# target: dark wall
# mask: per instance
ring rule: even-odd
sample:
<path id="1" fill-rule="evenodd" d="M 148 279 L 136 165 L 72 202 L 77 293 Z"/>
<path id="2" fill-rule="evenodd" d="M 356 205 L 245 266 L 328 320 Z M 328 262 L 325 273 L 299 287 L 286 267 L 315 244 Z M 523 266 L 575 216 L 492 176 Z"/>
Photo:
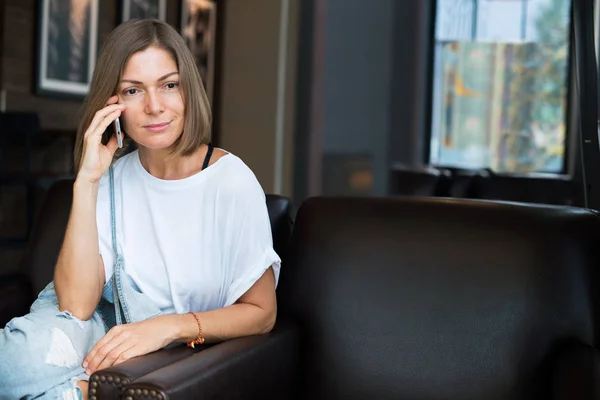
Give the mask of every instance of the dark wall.
<path id="1" fill-rule="evenodd" d="M 430 44 L 434 26 L 433 13 L 435 0 L 406 1 L 382 0 L 367 2 L 356 0 L 302 0 L 298 74 L 298 99 L 296 136 L 296 164 L 295 201 L 318 194 L 360 194 L 389 195 L 388 175 L 392 163 L 420 164 L 425 160 L 429 133 L 430 71 L 433 56 Z"/>
<path id="2" fill-rule="evenodd" d="M 348 155 L 351 161 L 355 157 L 365 156 L 370 159 L 373 178 L 372 194 L 384 195 L 387 188 L 387 145 L 390 132 L 389 121 L 390 103 L 390 86 L 392 74 L 393 9 L 396 0 L 380 0 L 370 3 L 367 9 L 363 0 L 327 0 L 326 23 L 324 38 L 324 89 L 323 152 L 325 157 L 332 155 L 341 160 L 340 155 Z M 328 178 L 334 176 L 323 176 L 323 186 L 325 193 L 334 182 L 328 183 Z M 324 165 L 328 164 L 326 159 Z"/>
<path id="3" fill-rule="evenodd" d="M 65 100 L 35 95 L 36 51 L 37 29 L 37 12 L 38 2 L 34 0 L 2 0 L 0 6 L 4 3 L 3 20 L 0 24 L 2 44 L 3 50 L 0 54 L 0 87 L 5 91 L 6 105 L 6 111 L 30 111 L 38 113 L 41 119 L 42 129 L 75 130 L 78 122 L 78 114 L 81 104 L 81 100 Z M 113 1 L 99 0 L 98 49 L 100 49 L 104 40 L 118 22 L 120 1 Z M 179 2 L 173 1 L 167 1 L 167 21 L 178 29 L 179 26 Z"/>

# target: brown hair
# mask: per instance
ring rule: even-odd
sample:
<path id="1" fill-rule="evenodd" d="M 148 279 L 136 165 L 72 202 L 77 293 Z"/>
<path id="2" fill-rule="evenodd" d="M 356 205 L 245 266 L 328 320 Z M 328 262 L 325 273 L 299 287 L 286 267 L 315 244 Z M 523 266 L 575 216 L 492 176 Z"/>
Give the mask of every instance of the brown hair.
<path id="1" fill-rule="evenodd" d="M 95 67 L 89 91 L 83 103 L 81 117 L 74 148 L 75 171 L 78 172 L 81 165 L 83 150 L 84 135 L 94 117 L 96 112 L 105 107 L 107 100 L 115 94 L 127 62 L 133 54 L 154 46 L 169 51 L 177 65 L 185 109 L 185 115 L 183 133 L 174 145 L 172 155 L 188 156 L 193 154 L 196 149 L 202 145 L 210 142 L 211 128 L 211 110 L 201 78 L 191 53 L 179 33 L 168 24 L 158 20 L 144 19 L 146 20 L 131 20 L 118 25 L 106 39 Z M 117 151 L 115 158 L 121 156 L 133 141 L 127 136 L 123 149 Z M 105 133 L 102 143 L 107 143 L 109 136 Z"/>

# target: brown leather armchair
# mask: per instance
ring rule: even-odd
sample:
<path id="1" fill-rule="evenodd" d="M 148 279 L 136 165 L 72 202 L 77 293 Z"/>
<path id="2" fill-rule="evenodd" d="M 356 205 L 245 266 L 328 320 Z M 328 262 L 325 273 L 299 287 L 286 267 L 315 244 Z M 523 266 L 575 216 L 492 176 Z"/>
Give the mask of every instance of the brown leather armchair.
<path id="1" fill-rule="evenodd" d="M 314 198 L 303 203 L 298 211 L 278 289 L 279 315 L 297 322 L 300 342 L 296 387 L 299 399 L 476 399 L 503 400 L 514 399 L 595 400 L 600 398 L 600 357 L 597 349 L 600 342 L 600 216 L 595 212 L 575 208 L 485 201 L 403 197 L 399 198 Z"/>
<path id="2" fill-rule="evenodd" d="M 63 240 L 72 202 L 72 180 L 64 180 L 56 183 L 49 189 L 33 230 L 21 267 L 21 273 L 0 278 L 0 323 L 4 326 L 11 318 L 26 314 L 35 297 L 52 279 L 54 267 Z M 92 375 L 90 382 L 90 399 L 108 399 L 121 398 L 122 388 L 134 380 L 177 361 L 182 361 L 189 367 L 176 372 L 178 378 L 186 375 L 195 376 L 203 373 L 194 365 L 200 353 L 206 352 L 206 357 L 202 357 L 199 366 L 214 363 L 215 355 L 226 361 L 228 355 L 245 348 L 252 349 L 254 355 L 260 355 L 260 349 L 276 350 L 286 346 L 295 346 L 293 333 L 281 323 L 277 328 L 268 335 L 244 338 L 212 346 L 202 346 L 194 350 L 181 346 L 163 350 L 131 360 L 115 367 L 100 371 Z M 291 233 L 293 221 L 293 212 L 291 202 L 285 197 L 268 194 L 266 199 L 273 235 L 275 249 L 283 259 L 286 246 Z M 292 360 L 285 359 L 274 365 L 271 377 L 266 377 L 263 383 L 274 387 L 285 382 L 270 382 L 276 378 L 278 372 L 284 373 Z M 151 389 L 149 392 L 139 391 L 140 395 L 147 393 L 151 398 L 159 398 Z M 249 383 L 259 389 L 258 380 Z M 281 356 L 291 351 L 280 351 Z"/>

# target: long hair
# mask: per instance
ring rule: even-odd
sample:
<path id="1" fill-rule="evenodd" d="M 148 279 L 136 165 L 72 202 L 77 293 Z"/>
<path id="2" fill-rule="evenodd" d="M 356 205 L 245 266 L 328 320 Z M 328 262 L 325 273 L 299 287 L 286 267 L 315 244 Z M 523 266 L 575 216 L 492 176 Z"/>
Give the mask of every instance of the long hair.
<path id="1" fill-rule="evenodd" d="M 172 151 L 172 155 L 191 156 L 199 146 L 210 142 L 212 116 L 208 99 L 198 70 L 191 53 L 180 34 L 168 24 L 158 20 L 145 19 L 127 21 L 116 27 L 106 39 L 95 67 L 89 91 L 83 103 L 81 117 L 77 132 L 74 150 L 74 166 L 77 174 L 81 165 L 85 133 L 92 121 L 96 112 L 103 108 L 110 97 L 115 95 L 126 64 L 132 55 L 153 46 L 163 49 L 171 54 L 177 66 L 185 109 L 183 133 L 176 142 Z M 115 159 L 124 153 L 132 141 L 127 134 L 125 146 L 115 154 Z M 110 134 L 108 130 L 103 136 L 102 143 L 107 144 Z"/>

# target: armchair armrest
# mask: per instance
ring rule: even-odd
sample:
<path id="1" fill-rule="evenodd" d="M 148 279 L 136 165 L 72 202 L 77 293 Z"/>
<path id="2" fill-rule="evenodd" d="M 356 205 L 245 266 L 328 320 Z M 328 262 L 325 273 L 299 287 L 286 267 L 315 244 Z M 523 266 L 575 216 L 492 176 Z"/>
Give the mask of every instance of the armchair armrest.
<path id="1" fill-rule="evenodd" d="M 22 316 L 28 313 L 32 302 L 32 286 L 28 277 L 23 274 L 13 274 L 0 277 L 0 328 L 3 328 L 12 318 Z"/>
<path id="2" fill-rule="evenodd" d="M 201 347 L 194 350 L 186 347 L 185 345 L 180 345 L 175 347 L 163 349 L 140 357 L 133 358 L 115 366 L 103 369 L 96 372 L 90 377 L 89 394 L 89 398 L 92 400 L 113 399 L 120 398 L 121 394 L 122 388 L 134 380 L 140 377 L 165 366 L 190 356 L 206 347 Z"/>
<path id="3" fill-rule="evenodd" d="M 245 399 L 292 399 L 295 389 L 294 385 L 297 374 L 299 351 L 299 329 L 293 324 L 285 322 L 278 323 L 275 328 L 268 334 L 239 338 L 226 341 L 139 378 L 124 388 L 124 398 L 128 400 L 139 399 Z"/>
<path id="4" fill-rule="evenodd" d="M 600 399 L 600 352 L 592 347 L 581 342 L 573 341 L 564 346 L 556 355 L 553 363 L 552 380 L 552 394 L 551 398 L 555 400 L 595 400 Z"/>

